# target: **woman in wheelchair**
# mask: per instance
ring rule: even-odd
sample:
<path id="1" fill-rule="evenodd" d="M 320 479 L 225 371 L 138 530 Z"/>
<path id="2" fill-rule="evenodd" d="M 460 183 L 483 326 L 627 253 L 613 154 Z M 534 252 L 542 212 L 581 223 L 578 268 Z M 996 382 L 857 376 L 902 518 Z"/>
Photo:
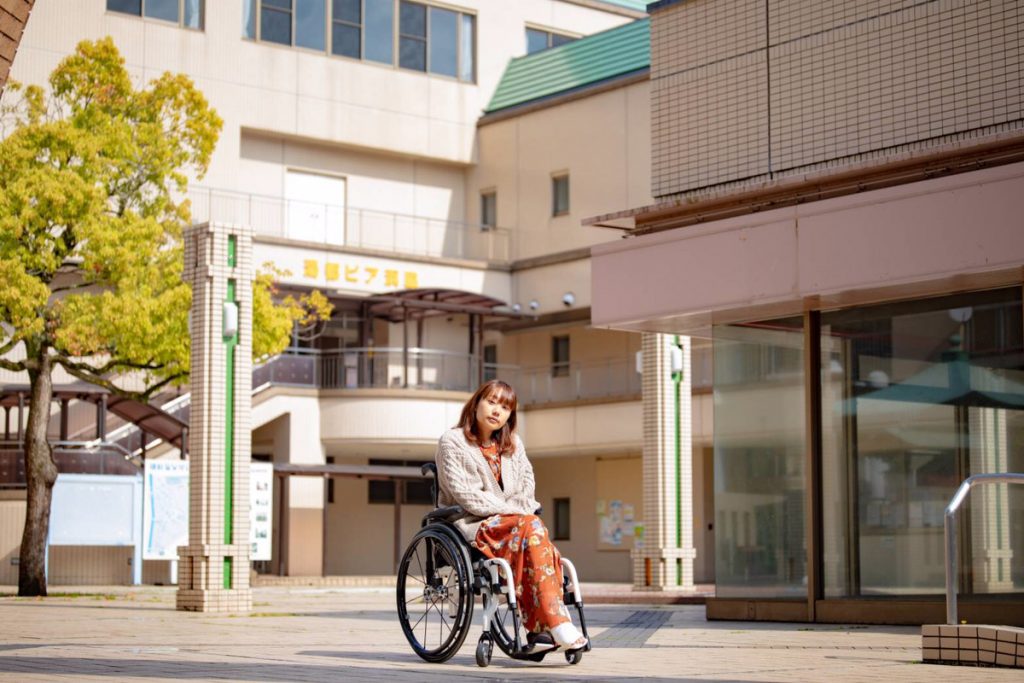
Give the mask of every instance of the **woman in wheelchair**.
<path id="1" fill-rule="evenodd" d="M 440 506 L 459 505 L 471 515 L 454 522 L 465 538 L 486 557 L 504 559 L 511 567 L 518 601 L 529 640 L 544 642 L 549 639 L 537 635 L 546 634 L 563 649 L 574 650 L 587 646 L 587 638 L 571 621 L 564 603 L 561 558 L 537 512 L 541 505 L 535 500 L 535 482 L 532 468 L 521 440 L 515 432 L 517 397 L 511 386 L 499 380 L 492 380 L 483 384 L 464 406 L 457 426 L 445 432 L 439 442 L 436 456 Z"/>
<path id="2" fill-rule="evenodd" d="M 435 462 L 423 465 L 423 474 L 435 473 L 434 508 L 424 516 L 422 527 L 414 536 L 399 563 L 396 595 L 399 618 L 405 636 L 418 656 L 429 662 L 445 662 L 457 653 L 468 634 L 477 594 L 483 601 L 483 629 L 476 650 L 476 664 L 487 667 L 495 644 L 510 657 L 538 662 L 554 649 L 561 649 L 569 662 L 576 665 L 589 648 L 581 593 L 574 565 L 558 554 L 540 517 L 533 472 L 521 440 L 515 433 L 517 400 L 514 390 L 506 383 L 494 379 L 481 386 L 464 406 L 457 426 L 445 432 L 438 444 Z M 576 608 L 580 630 L 571 622 L 566 604 Z M 521 640 L 521 627 L 525 627 L 526 643 Z"/>

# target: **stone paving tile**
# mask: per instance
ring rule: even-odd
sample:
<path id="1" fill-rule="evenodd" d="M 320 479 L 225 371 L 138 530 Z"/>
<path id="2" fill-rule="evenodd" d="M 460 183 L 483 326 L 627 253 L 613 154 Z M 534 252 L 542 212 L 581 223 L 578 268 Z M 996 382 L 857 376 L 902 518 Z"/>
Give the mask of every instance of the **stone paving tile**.
<path id="1" fill-rule="evenodd" d="M 539 664 L 513 661 L 496 652 L 490 668 L 475 667 L 473 652 L 479 633 L 478 616 L 462 650 L 446 664 L 430 665 L 417 658 L 404 640 L 395 615 L 393 592 L 384 588 L 317 588 L 276 587 L 255 589 L 252 615 L 195 614 L 174 611 L 174 589 L 92 589 L 98 595 L 28 600 L 0 597 L 0 680 L 7 681 L 310 681 L 414 681 L 450 683 L 451 679 L 537 681 L 560 680 L 603 681 L 827 681 L 831 683 L 862 681 L 1022 681 L 1018 670 L 920 665 L 920 630 L 906 627 L 857 627 L 705 621 L 703 607 L 686 605 L 592 605 L 585 611 L 596 648 L 571 668 L 557 652 Z"/>

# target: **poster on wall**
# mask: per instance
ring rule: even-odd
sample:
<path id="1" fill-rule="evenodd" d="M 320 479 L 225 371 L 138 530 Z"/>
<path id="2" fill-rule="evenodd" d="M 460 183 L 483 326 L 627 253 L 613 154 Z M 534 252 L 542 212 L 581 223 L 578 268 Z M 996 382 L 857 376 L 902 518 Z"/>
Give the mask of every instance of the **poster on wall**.
<path id="1" fill-rule="evenodd" d="M 254 561 L 272 560 L 272 509 L 273 487 L 273 464 L 268 462 L 252 462 L 250 473 L 250 539 L 252 544 L 250 559 Z"/>
<path id="2" fill-rule="evenodd" d="M 599 535 L 599 543 L 616 547 L 622 547 L 627 540 L 631 540 L 635 533 L 637 523 L 635 519 L 634 506 L 619 500 L 614 499 L 606 503 L 603 499 L 598 501 Z"/>
<path id="3" fill-rule="evenodd" d="M 147 460 L 144 469 L 143 518 L 143 560 L 178 560 L 178 546 L 188 545 L 189 519 L 189 461 L 175 460 Z M 252 545 L 251 560 L 271 560 L 271 527 L 272 521 L 273 463 L 252 462 L 250 473 L 250 541 Z"/>
<path id="4" fill-rule="evenodd" d="M 188 545 L 189 462 L 181 460 L 146 460 L 144 467 L 143 542 L 143 560 L 178 560 L 178 546 Z"/>
<path id="5" fill-rule="evenodd" d="M 640 457 L 598 458 L 596 465 L 596 484 L 597 550 L 627 551 L 643 546 L 644 527 L 642 519 L 642 462 Z"/>

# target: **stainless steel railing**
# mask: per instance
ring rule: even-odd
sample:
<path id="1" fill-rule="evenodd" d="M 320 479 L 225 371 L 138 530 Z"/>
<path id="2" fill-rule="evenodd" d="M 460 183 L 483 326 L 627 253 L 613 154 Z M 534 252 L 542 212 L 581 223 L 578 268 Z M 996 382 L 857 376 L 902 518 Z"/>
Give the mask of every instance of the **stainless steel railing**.
<path id="1" fill-rule="evenodd" d="M 958 511 L 973 487 L 982 484 L 1024 484 L 1024 474 L 1016 473 L 992 473 L 973 475 L 964 480 L 952 498 L 945 510 L 944 525 L 945 547 L 946 611 L 947 624 L 958 625 L 957 596 L 956 585 L 958 580 L 956 519 Z"/>
<path id="2" fill-rule="evenodd" d="M 188 192 L 194 222 L 214 220 L 250 225 L 257 234 L 339 246 L 348 246 L 410 255 L 504 262 L 511 261 L 511 231 L 506 228 L 487 226 L 440 218 L 402 214 L 333 204 L 311 202 L 196 186 L 191 186 Z"/>

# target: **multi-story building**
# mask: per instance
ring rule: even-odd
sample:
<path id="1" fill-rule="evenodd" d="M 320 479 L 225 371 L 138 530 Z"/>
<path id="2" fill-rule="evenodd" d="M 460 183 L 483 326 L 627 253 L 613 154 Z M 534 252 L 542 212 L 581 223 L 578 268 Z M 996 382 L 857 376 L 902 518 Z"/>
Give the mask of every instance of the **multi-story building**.
<path id="1" fill-rule="evenodd" d="M 712 341 L 714 357 L 714 497 L 716 598 L 707 604 L 713 618 L 915 623 L 943 621 L 945 507 L 966 476 L 1024 471 L 1024 231 L 1024 102 L 1021 91 L 1024 7 L 1008 0 L 828 3 L 794 0 L 664 0 L 651 4 L 651 191 L 657 201 L 597 215 L 586 222 L 623 228 L 630 239 L 593 247 L 593 324 L 614 329 L 701 336 Z M 1022 623 L 1024 592 L 1024 487 L 1000 484 L 975 489 L 957 521 L 960 613 L 973 623 Z"/>
<path id="2" fill-rule="evenodd" d="M 394 467 L 430 461 L 440 432 L 453 425 L 464 400 L 482 377 L 507 378 L 519 392 L 522 426 L 548 522 L 559 545 L 594 580 L 632 580 L 630 550 L 644 519 L 643 443 L 639 334 L 590 327 L 590 246 L 619 237 L 618 233 L 581 227 L 582 218 L 650 202 L 649 27 L 641 0 L 549 0 L 437 2 L 402 0 L 247 0 L 211 3 L 192 0 L 37 1 L 12 76 L 39 83 L 79 40 L 112 35 L 138 84 L 166 70 L 189 74 L 226 122 L 208 174 L 189 188 L 194 219 L 247 224 L 255 230 L 255 260 L 289 272 L 279 278 L 283 289 L 324 291 L 336 307 L 332 321 L 314 330 L 297 330 L 291 350 L 254 370 L 252 453 L 278 466 L 273 558 L 261 571 L 294 575 L 389 574 L 394 569 L 395 551 L 416 528 L 430 498 L 426 485 L 394 479 Z M 704 390 L 711 360 L 706 347 L 694 349 L 694 426 L 697 580 L 711 578 L 709 501 L 700 494 L 710 473 L 710 395 Z M 120 581 L 125 551 L 53 549 L 52 582 Z M 178 452 L 139 437 L 133 448 L 174 457 Z M 166 581 L 166 567 L 147 563 L 146 578 Z M 181 416 L 189 398 L 180 395 L 167 406 Z M 2 553 L 16 555 L 15 534 Z"/>

